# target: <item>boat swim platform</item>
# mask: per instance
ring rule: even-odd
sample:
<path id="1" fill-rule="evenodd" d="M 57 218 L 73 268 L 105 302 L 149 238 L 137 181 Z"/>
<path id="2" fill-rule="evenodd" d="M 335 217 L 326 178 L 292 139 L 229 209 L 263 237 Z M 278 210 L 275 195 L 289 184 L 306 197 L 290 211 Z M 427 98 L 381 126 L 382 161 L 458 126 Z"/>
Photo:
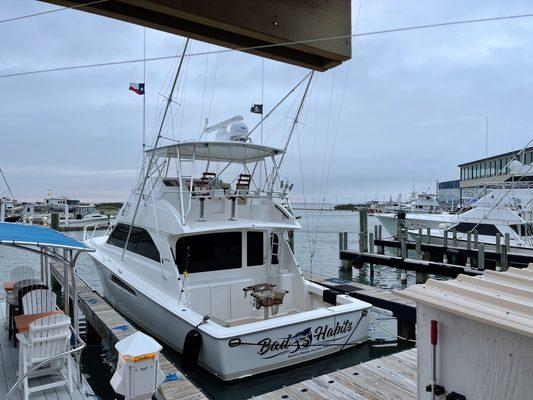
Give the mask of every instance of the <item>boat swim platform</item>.
<path id="1" fill-rule="evenodd" d="M 123 339 L 138 331 L 134 326 L 114 309 L 110 304 L 82 279 L 78 276 L 76 281 L 78 296 L 78 304 L 79 308 L 85 316 L 88 323 L 88 336 L 90 329 L 94 329 L 104 343 L 108 344 L 111 350 L 115 352 L 114 344 Z M 166 377 L 164 382 L 160 385 L 155 396 L 157 400 L 169 400 L 173 399 L 188 400 L 202 400 L 207 398 L 199 388 L 197 387 L 162 354 L 160 354 L 160 366 Z M 51 262 L 50 268 L 52 276 L 59 285 L 63 285 L 63 268 L 59 268 Z"/>
<path id="2" fill-rule="evenodd" d="M 325 399 L 332 400 L 401 400 L 415 400 L 417 396 L 417 350 L 414 348 L 376 359 L 314 378 L 261 395 L 252 397 L 256 400 L 280 400 L 284 399 L 313 400 Z"/>
<path id="3" fill-rule="evenodd" d="M 18 362 L 19 348 L 14 348 L 12 340 L 8 339 L 8 333 L 4 326 L 7 317 L 5 314 L 6 306 L 5 301 L 0 301 L 0 308 L 1 321 L 0 330 L 0 351 L 1 355 L 0 364 L 0 398 L 3 399 L 17 380 L 16 375 L 18 368 Z M 30 395 L 30 399 L 35 400 L 94 400 L 97 398 L 84 376 L 79 388 L 77 384 L 77 366 L 73 365 L 73 377 L 74 383 L 73 388 L 73 392 L 69 393 L 67 387 L 58 387 L 33 393 Z M 41 384 L 52 383 L 52 377 L 46 376 L 44 377 L 30 379 L 30 386 L 37 381 Z M 21 389 L 15 389 L 13 393 L 10 397 L 10 400 L 22 400 L 23 397 Z M 74 360 L 70 361 L 74 364 Z"/>
<path id="4" fill-rule="evenodd" d="M 390 311 L 397 320 L 398 334 L 404 337 L 415 338 L 416 311 L 416 303 L 412 301 L 397 295 L 394 291 L 339 278 L 333 278 L 313 273 L 305 272 L 304 277 L 310 281 L 328 288 L 369 303 L 375 307 Z"/>

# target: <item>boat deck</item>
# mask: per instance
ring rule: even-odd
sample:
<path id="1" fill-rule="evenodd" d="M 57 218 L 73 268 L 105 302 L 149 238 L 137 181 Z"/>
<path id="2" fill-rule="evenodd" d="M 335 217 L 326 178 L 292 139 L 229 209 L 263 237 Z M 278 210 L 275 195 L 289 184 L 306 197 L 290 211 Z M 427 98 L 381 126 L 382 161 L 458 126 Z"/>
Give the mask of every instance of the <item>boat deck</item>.
<path id="1" fill-rule="evenodd" d="M 415 400 L 417 396 L 417 353 L 415 348 L 377 359 L 328 374 L 320 376 L 255 397 L 256 400 L 274 400 L 287 399 L 316 400 L 320 399 L 337 400 L 353 400 Z"/>
<path id="2" fill-rule="evenodd" d="M 16 381 L 16 374 L 18 367 L 18 355 L 19 349 L 14 347 L 12 342 L 8 339 L 7 330 L 3 327 L 6 320 L 5 312 L 6 306 L 3 300 L 0 304 L 0 351 L 1 355 L 0 366 L 0 398 L 4 398 L 7 393 Z M 82 400 L 89 399 L 93 400 L 97 398 L 84 377 L 82 384 L 79 389 L 75 383 L 73 393 L 69 393 L 66 387 L 61 387 L 49 389 L 41 392 L 37 392 L 30 395 L 30 399 L 51 400 Z M 30 382 L 30 386 L 35 382 L 48 383 L 52 381 L 50 377 L 33 378 Z M 22 391 L 16 389 L 9 399 L 19 400 L 23 399 Z M 74 368 L 74 374 L 76 375 L 77 368 Z M 76 376 L 73 381 L 76 383 Z"/>

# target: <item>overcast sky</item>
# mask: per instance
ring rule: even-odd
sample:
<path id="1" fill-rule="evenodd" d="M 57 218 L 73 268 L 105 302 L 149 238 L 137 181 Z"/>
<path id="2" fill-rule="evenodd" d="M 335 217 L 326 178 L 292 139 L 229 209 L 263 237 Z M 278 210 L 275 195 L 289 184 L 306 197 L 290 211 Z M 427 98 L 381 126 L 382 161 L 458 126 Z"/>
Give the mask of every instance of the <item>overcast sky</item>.
<path id="1" fill-rule="evenodd" d="M 488 155 L 520 148 L 532 138 L 533 60 L 533 18 L 527 18 L 353 38 L 353 58 L 341 66 L 317 76 L 283 174 L 295 184 L 294 197 L 301 201 L 304 187 L 307 200 L 319 199 L 324 191 L 329 201 L 383 199 L 413 190 L 423 191 L 440 181 L 458 178 L 457 164 L 485 156 L 485 120 L 489 118 Z M 55 195 L 66 195 L 88 200 L 124 200 L 135 181 L 141 145 L 141 97 L 127 90 L 130 81 L 142 82 L 142 63 L 0 79 L 0 163 L 18 200 L 44 199 L 50 188 Z M 249 112 L 250 105 L 261 101 L 261 69 L 264 62 L 264 102 L 266 111 L 307 73 L 305 69 L 237 52 L 188 58 L 166 135 L 183 139 L 197 137 L 206 116 L 212 124 L 240 113 L 251 126 L 259 119 Z M 68 11 L 0 24 L 0 74 L 53 67 L 141 58 L 143 53 L 143 27 L 74 10 Z M 358 33 L 405 26 L 533 12 L 531 1 L 362 1 Z M 176 66 L 176 60 L 147 63 L 147 130 L 153 139 L 164 95 L 168 93 L 169 75 Z M 146 29 L 147 57 L 177 54 L 184 41 L 179 37 Z M 33 0 L 1 0 L 0 19 L 56 8 Z M 266 144 L 279 145 L 292 115 L 293 99 L 265 127 Z M 193 41 L 192 52 L 215 51 L 217 47 Z M 352 4 L 353 21 L 359 7 L 358 1 Z M 7 192 L 0 182 L 0 195 Z"/>

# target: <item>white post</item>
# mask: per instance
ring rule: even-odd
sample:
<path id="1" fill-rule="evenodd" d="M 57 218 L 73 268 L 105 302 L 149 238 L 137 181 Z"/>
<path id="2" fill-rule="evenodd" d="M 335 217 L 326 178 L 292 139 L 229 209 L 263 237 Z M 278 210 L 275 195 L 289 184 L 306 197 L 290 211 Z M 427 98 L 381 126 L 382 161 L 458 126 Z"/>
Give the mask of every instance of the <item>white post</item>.
<path id="1" fill-rule="evenodd" d="M 65 227 L 69 227 L 69 207 L 67 203 L 65 203 L 64 206 L 64 225 Z"/>
<path id="2" fill-rule="evenodd" d="M 3 202 L 0 206 L 0 222 L 4 222 L 5 220 L 5 212 L 6 208 L 4 203 Z"/>

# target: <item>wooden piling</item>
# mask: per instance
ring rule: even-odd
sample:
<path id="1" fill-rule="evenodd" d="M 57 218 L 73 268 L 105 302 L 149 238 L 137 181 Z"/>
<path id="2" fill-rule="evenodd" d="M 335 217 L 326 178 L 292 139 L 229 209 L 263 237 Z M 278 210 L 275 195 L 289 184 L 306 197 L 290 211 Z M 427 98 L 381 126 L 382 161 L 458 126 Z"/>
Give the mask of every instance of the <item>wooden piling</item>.
<path id="1" fill-rule="evenodd" d="M 348 233 L 346 232 L 339 232 L 339 251 L 347 250 L 347 241 Z M 351 263 L 347 260 L 341 260 L 341 269 L 345 271 L 351 271 Z"/>
<path id="2" fill-rule="evenodd" d="M 375 247 L 374 246 L 374 235 L 373 233 L 369 233 L 369 243 L 370 241 L 369 253 L 373 254 L 374 252 Z M 369 265 L 369 271 L 370 279 L 373 280 L 374 276 L 374 265 L 375 264 L 371 263 Z"/>
<path id="3" fill-rule="evenodd" d="M 474 249 L 478 249 L 479 242 L 478 241 L 478 230 L 476 229 L 475 228 L 473 232 L 474 234 Z"/>
<path id="4" fill-rule="evenodd" d="M 500 266 L 502 271 L 507 271 L 508 267 L 508 253 L 507 246 L 505 245 L 501 245 L 500 256 L 501 256 L 500 261 Z"/>
<path id="5" fill-rule="evenodd" d="M 417 258 L 421 260 L 423 259 L 422 244 L 422 236 L 420 235 L 418 236 L 417 237 L 415 246 L 416 254 Z M 427 273 L 417 271 L 416 274 L 416 284 L 422 284 L 426 282 L 427 280 Z M 421 232 L 421 227 L 420 230 Z"/>
<path id="6" fill-rule="evenodd" d="M 473 232 L 469 231 L 467 233 L 467 242 L 466 247 L 468 251 L 470 251 L 472 247 L 472 233 Z"/>
<path id="7" fill-rule="evenodd" d="M 430 228 L 427 228 L 426 231 L 427 239 L 427 243 L 430 244 L 431 244 L 431 232 Z"/>
<path id="8" fill-rule="evenodd" d="M 457 247 L 457 231 L 454 227 L 452 230 L 452 243 L 453 247 Z"/>
<path id="9" fill-rule="evenodd" d="M 51 228 L 55 230 L 59 230 L 59 213 L 51 213 Z"/>
<path id="10" fill-rule="evenodd" d="M 510 235 L 509 233 L 505 233 L 504 240 L 505 245 L 507 252 L 508 253 L 510 249 Z"/>
<path id="11" fill-rule="evenodd" d="M 360 222 L 359 231 L 359 248 L 361 252 L 368 252 L 368 236 L 367 238 L 368 230 L 368 225 L 367 210 L 363 209 L 359 211 Z"/>
<path id="12" fill-rule="evenodd" d="M 485 258 L 484 247 L 484 243 L 479 243 L 478 250 L 478 270 L 484 270 L 485 268 Z"/>

